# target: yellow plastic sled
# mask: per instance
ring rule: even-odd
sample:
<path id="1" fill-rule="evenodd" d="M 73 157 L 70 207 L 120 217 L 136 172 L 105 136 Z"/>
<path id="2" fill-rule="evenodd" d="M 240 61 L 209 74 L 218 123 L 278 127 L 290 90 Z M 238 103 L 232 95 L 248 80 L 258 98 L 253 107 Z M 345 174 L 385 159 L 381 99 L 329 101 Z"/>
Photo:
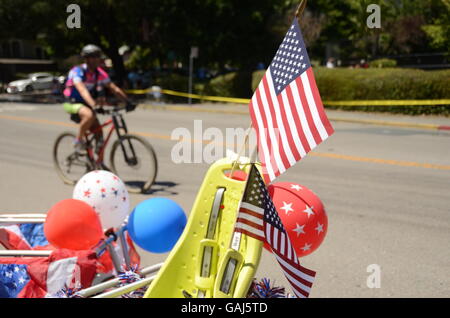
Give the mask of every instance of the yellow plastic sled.
<path id="1" fill-rule="evenodd" d="M 192 297 L 221 298 L 229 297 L 242 298 L 246 296 L 259 264 L 262 250 L 262 242 L 242 234 L 238 251 L 231 249 L 230 245 L 239 208 L 239 204 L 244 192 L 246 182 L 232 179 L 224 174 L 231 171 L 233 162 L 230 158 L 224 158 L 214 163 L 208 171 L 196 199 L 184 231 L 152 283 L 146 292 L 143 298 L 175 298 Z M 227 269 L 232 264 L 235 268 L 234 275 L 225 277 L 225 272 L 230 273 Z M 242 169 L 248 174 L 251 166 L 245 165 Z M 230 258 L 234 262 L 229 262 Z"/>

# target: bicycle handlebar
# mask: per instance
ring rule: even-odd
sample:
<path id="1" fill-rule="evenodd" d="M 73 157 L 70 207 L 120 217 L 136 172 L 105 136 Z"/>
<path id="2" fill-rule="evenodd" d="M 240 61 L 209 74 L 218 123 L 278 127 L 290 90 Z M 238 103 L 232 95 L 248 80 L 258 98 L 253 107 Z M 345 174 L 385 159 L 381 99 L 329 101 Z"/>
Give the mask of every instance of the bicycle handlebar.
<path id="1" fill-rule="evenodd" d="M 99 114 L 111 115 L 111 114 L 122 111 L 129 112 L 133 111 L 135 110 L 137 106 L 136 104 L 129 103 L 125 106 L 127 107 L 121 107 L 113 105 L 104 105 L 100 107 L 95 109 L 95 112 Z M 106 109 L 104 108 L 107 107 Z"/>

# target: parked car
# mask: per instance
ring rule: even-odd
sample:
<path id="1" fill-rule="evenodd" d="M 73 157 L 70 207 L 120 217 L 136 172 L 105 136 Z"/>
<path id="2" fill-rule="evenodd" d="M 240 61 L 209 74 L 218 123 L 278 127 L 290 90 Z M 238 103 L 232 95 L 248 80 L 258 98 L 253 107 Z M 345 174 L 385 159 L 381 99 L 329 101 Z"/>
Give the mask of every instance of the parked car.
<path id="1" fill-rule="evenodd" d="M 53 90 L 56 85 L 60 85 L 64 84 L 65 80 L 65 76 L 55 76 L 49 73 L 33 73 L 28 75 L 28 78 L 14 81 L 9 83 L 7 87 L 7 93 L 14 94 L 14 93 L 31 92 L 35 90 L 45 90 L 49 89 Z"/>

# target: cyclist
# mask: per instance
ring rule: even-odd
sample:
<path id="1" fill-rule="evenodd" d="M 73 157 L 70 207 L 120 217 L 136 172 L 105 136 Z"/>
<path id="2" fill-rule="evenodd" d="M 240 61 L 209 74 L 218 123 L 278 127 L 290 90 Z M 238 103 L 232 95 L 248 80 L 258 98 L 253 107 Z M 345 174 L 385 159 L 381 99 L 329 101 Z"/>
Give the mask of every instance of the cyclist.
<path id="1" fill-rule="evenodd" d="M 128 98 L 125 92 L 122 90 L 111 81 L 108 75 L 100 66 L 102 62 L 102 51 L 97 45 L 89 44 L 82 49 L 81 54 L 85 61 L 84 64 L 73 67 L 70 71 L 68 76 L 64 93 L 66 101 L 63 105 L 65 111 L 71 115 L 71 119 L 79 124 L 79 131 L 74 143 L 75 150 L 79 153 L 83 153 L 86 148 L 84 137 L 86 132 L 89 130 L 93 131 L 100 127 L 100 125 L 94 110 L 96 107 L 101 106 L 105 103 L 105 88 L 109 89 L 116 96 L 129 104 Z M 95 136 L 96 138 L 97 150 L 103 142 L 103 134 L 102 129 L 98 129 Z"/>

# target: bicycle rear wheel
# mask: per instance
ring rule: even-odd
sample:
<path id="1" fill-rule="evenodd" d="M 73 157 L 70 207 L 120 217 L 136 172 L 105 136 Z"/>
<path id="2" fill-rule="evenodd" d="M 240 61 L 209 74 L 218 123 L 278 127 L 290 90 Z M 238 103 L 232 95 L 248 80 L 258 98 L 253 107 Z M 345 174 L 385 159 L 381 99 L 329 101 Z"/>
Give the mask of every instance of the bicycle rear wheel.
<path id="1" fill-rule="evenodd" d="M 157 160 L 155 152 L 149 142 L 143 138 L 135 135 L 128 134 L 115 141 L 112 147 L 110 155 L 110 160 L 111 168 L 116 175 L 118 175 L 125 184 L 129 192 L 136 193 L 144 192 L 148 191 L 156 179 L 157 171 Z"/>
<path id="2" fill-rule="evenodd" d="M 53 147 L 53 159 L 55 168 L 58 175 L 66 184 L 73 185 L 85 174 L 93 169 L 93 168 L 86 155 L 80 155 L 75 153 L 73 144 L 76 137 L 72 132 L 65 132 L 58 136 Z"/>

